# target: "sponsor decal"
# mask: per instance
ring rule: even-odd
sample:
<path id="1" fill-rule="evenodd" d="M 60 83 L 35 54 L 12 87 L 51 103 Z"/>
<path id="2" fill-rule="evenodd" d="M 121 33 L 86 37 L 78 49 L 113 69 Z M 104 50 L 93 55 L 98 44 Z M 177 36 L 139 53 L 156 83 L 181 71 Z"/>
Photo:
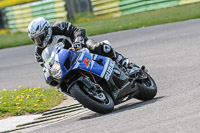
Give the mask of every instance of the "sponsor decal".
<path id="1" fill-rule="evenodd" d="M 133 70 L 136 70 L 138 68 L 134 67 L 133 66 Z"/>
<path id="2" fill-rule="evenodd" d="M 113 70 L 115 64 L 112 60 L 109 65 L 105 75 L 105 79 L 108 81 L 109 80 Z"/>
<path id="3" fill-rule="evenodd" d="M 89 65 L 88 66 L 90 59 L 85 58 L 82 64 L 84 64 L 87 68 Z"/>
<path id="4" fill-rule="evenodd" d="M 70 21 L 69 23 L 68 21 L 67 28 L 67 30 L 68 32 L 71 25 Z"/>
<path id="5" fill-rule="evenodd" d="M 63 22 L 58 25 L 58 27 L 61 29 L 59 30 L 64 30 L 65 26 L 65 22 L 64 24 Z"/>
<path id="6" fill-rule="evenodd" d="M 40 55 L 36 52 L 35 51 L 35 56 L 37 60 L 41 60 L 42 59 Z"/>

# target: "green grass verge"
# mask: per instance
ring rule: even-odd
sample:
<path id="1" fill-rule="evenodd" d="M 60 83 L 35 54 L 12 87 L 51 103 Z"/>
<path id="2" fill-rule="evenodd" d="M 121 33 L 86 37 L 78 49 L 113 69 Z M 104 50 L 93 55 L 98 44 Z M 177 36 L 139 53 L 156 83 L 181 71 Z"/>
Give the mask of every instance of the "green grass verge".
<path id="1" fill-rule="evenodd" d="M 55 89 L 42 89 L 39 87 L 35 88 L 28 88 L 15 90 L 7 91 L 4 88 L 0 94 L 0 119 L 10 116 L 19 115 L 30 113 L 39 113 L 48 110 L 57 105 L 62 101 L 63 101 L 65 96 L 61 93 L 59 92 Z"/>
<path id="2" fill-rule="evenodd" d="M 33 43 L 29 37 L 28 38 L 28 33 L 9 33 L 11 34 L 6 34 L 0 35 L 0 49 L 12 47 L 20 46 L 24 45 L 33 44 Z"/>
<path id="3" fill-rule="evenodd" d="M 161 24 L 174 22 L 187 20 L 191 19 L 200 18 L 200 3 L 194 3 L 196 4 L 185 5 L 156 10 L 152 11 L 139 13 L 130 15 L 123 16 L 116 18 L 108 18 L 96 17 L 93 15 L 88 16 L 88 18 L 83 18 L 80 16 L 76 17 L 79 19 L 77 21 L 73 23 L 75 25 L 79 27 L 85 28 L 87 32 L 87 35 L 93 35 L 100 34 L 117 31 L 131 29 L 138 28 L 146 26 L 149 26 Z M 1 35 L 0 38 L 0 49 L 10 47 L 22 45 L 30 44 L 32 43 L 30 39 L 28 38 L 27 33 L 22 33 L 18 34 L 11 34 Z M 86 21 L 84 22 L 81 21 Z"/>
<path id="4" fill-rule="evenodd" d="M 86 22 L 78 23 L 77 26 L 84 27 L 87 29 L 87 34 L 89 35 L 93 35 L 106 33 L 111 32 L 124 30 L 138 28 L 147 26 L 151 26 L 155 25 L 168 23 L 182 21 L 191 19 L 200 18 L 200 3 L 195 3 L 195 4 L 173 7 L 162 9 L 158 9 L 153 11 L 145 12 L 129 15 L 123 16 L 116 18 L 112 18 L 97 20 Z"/>

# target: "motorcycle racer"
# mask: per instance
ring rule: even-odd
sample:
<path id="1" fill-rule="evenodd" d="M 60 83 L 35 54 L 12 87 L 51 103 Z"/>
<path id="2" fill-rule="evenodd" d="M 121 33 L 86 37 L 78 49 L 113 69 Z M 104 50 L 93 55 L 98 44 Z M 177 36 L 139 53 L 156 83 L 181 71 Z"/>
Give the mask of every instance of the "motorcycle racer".
<path id="1" fill-rule="evenodd" d="M 81 28 L 75 26 L 69 22 L 64 21 L 60 21 L 56 22 L 51 25 L 45 18 L 41 17 L 35 19 L 29 24 L 28 29 L 28 35 L 36 45 L 35 50 L 35 56 L 36 60 L 43 68 L 43 70 L 45 74 L 45 78 L 47 83 L 55 87 L 58 83 L 55 81 L 53 79 L 46 71 L 44 65 L 44 63 L 41 56 L 42 52 L 47 46 L 48 45 L 58 45 L 56 44 L 61 43 L 63 44 L 63 48 L 67 49 L 71 47 L 72 47 L 71 44 L 73 44 L 73 47 L 77 50 L 82 48 L 85 47 L 87 48 L 93 53 L 109 57 L 116 62 L 120 64 L 130 73 L 134 71 L 133 68 L 134 65 L 126 58 L 119 53 L 114 50 L 108 41 L 97 42 L 91 39 L 88 39 L 88 37 L 86 37 L 86 33 L 85 29 Z"/>

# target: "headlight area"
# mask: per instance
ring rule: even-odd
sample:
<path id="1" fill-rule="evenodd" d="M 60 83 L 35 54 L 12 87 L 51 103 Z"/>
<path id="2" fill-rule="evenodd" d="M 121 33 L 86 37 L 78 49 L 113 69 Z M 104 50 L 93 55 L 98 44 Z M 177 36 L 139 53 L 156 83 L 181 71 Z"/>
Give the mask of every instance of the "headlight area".
<path id="1" fill-rule="evenodd" d="M 61 78 L 62 74 L 61 67 L 59 63 L 60 62 L 55 61 L 52 66 L 50 70 L 50 73 L 54 78 L 59 79 Z"/>

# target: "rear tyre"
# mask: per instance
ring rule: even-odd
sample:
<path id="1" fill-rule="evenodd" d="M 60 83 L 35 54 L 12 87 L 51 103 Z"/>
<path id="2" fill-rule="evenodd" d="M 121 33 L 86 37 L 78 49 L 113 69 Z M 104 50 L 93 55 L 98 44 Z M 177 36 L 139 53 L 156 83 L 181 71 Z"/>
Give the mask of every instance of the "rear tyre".
<path id="1" fill-rule="evenodd" d="M 137 81 L 138 88 L 140 92 L 139 93 L 135 98 L 141 100 L 145 101 L 148 100 L 152 99 L 156 96 L 157 92 L 157 87 L 155 82 L 152 77 L 148 74 L 146 73 L 147 74 L 147 78 L 145 79 L 141 79 Z"/>
<path id="2" fill-rule="evenodd" d="M 103 102 L 97 100 L 89 94 L 83 90 L 80 89 L 79 85 L 75 84 L 74 84 L 70 90 L 71 95 L 80 103 L 85 107 L 95 112 L 103 114 L 109 113 L 113 111 L 114 107 L 114 103 L 112 99 L 109 95 L 109 94 L 104 91 L 102 91 L 102 95 L 103 93 L 106 99 L 106 100 L 107 101 Z"/>

